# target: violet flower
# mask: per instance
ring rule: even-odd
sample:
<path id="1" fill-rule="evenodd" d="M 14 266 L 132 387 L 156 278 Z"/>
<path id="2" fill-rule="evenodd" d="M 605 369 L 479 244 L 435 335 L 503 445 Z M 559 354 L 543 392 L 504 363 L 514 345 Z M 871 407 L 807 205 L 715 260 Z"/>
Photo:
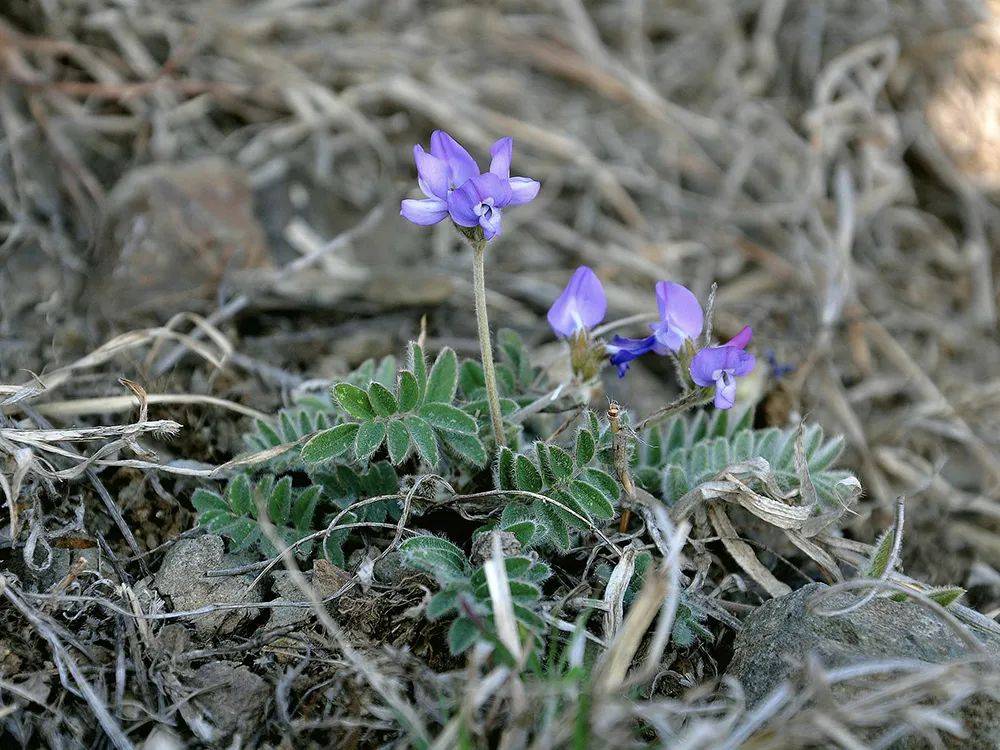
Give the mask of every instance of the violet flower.
<path id="1" fill-rule="evenodd" d="M 432 133 L 430 153 L 425 152 L 419 144 L 414 146 L 414 154 L 418 175 L 418 184 L 426 199 L 403 199 L 400 213 L 404 218 L 418 225 L 433 225 L 450 215 L 454 223 L 465 228 L 480 227 L 487 242 L 500 234 L 502 209 L 509 205 L 520 205 L 531 201 L 538 193 L 540 185 L 537 181 L 522 177 L 509 177 L 512 152 L 512 139 L 507 137 L 499 139 L 491 149 L 492 160 L 489 172 L 480 174 L 478 165 L 468 151 L 444 131 L 439 130 Z"/>
<path id="2" fill-rule="evenodd" d="M 639 339 L 616 336 L 607 347 L 611 363 L 618 367 L 619 377 L 623 377 L 629 366 L 629 362 L 651 351 L 661 355 L 679 352 L 687 339 L 694 340 L 701 334 L 704 322 L 703 310 L 695 295 L 688 288 L 674 282 L 660 281 L 655 285 L 660 321 L 650 324 L 652 335 Z"/>
<path id="3" fill-rule="evenodd" d="M 562 338 L 570 338 L 578 333 L 588 331 L 597 325 L 604 319 L 607 309 L 607 301 L 602 284 L 592 269 L 586 266 L 580 266 L 574 273 L 564 290 L 554 302 L 548 312 L 547 319 L 554 332 Z"/>
<path id="4" fill-rule="evenodd" d="M 736 336 L 724 345 L 704 348 L 695 355 L 690 366 L 690 373 L 693 380 L 699 386 L 706 387 L 715 386 L 714 405 L 720 409 L 729 409 L 734 405 L 736 392 L 736 378 L 749 374 L 755 366 L 755 356 L 744 350 L 752 337 L 752 330 L 748 325 Z"/>

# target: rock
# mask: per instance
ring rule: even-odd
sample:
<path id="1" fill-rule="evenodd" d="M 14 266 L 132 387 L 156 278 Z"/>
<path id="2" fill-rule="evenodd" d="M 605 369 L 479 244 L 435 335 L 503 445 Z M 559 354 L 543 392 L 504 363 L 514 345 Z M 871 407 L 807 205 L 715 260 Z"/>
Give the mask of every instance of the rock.
<path id="1" fill-rule="evenodd" d="M 115 321 L 146 313 L 172 314 L 179 310 L 200 310 L 213 303 L 220 280 L 235 271 L 270 266 L 270 257 L 263 228 L 255 217 L 249 178 L 243 170 L 218 158 L 207 158 L 180 164 L 161 164 L 132 170 L 115 187 L 109 197 L 97 248 L 96 267 L 89 293 L 98 310 Z"/>
<path id="2" fill-rule="evenodd" d="M 753 706 L 783 681 L 798 674 L 808 657 L 815 656 L 827 668 L 843 667 L 868 661 L 886 659 L 917 659 L 938 664 L 970 656 L 969 648 L 960 638 L 929 611 L 912 602 L 898 602 L 879 597 L 857 610 L 840 616 L 826 617 L 809 610 L 806 605 L 812 595 L 827 587 L 823 584 L 812 584 L 763 604 L 747 617 L 734 645 L 734 655 L 726 673 L 742 682 L 749 705 Z M 969 736 L 948 747 L 981 748 L 1000 748 L 1000 704 L 976 697 L 963 706 L 961 715 Z M 851 681 L 836 684 L 834 692 L 839 701 L 849 700 L 876 687 L 874 682 Z M 838 608 L 857 600 L 858 593 L 846 592 L 824 601 L 823 607 Z M 978 633 L 989 650 L 1000 658 L 1000 638 Z M 911 737 L 893 746 L 897 748 L 923 748 L 922 740 Z"/>
<path id="3" fill-rule="evenodd" d="M 252 574 L 233 576 L 205 577 L 206 572 L 236 567 L 251 561 L 247 557 L 225 554 L 223 538 L 213 535 L 206 535 L 179 541 L 168 552 L 155 578 L 154 584 L 161 594 L 170 597 L 175 611 L 195 610 L 210 604 L 223 604 L 260 601 L 260 587 L 251 585 L 254 579 Z M 246 619 L 257 614 L 257 609 L 246 608 L 220 611 L 192 618 L 192 624 L 198 634 L 231 633 Z"/>
<path id="4" fill-rule="evenodd" d="M 471 550 L 470 559 L 473 564 L 484 564 L 493 554 L 493 544 L 495 538 L 499 540 L 502 553 L 506 557 L 516 556 L 522 553 L 521 545 L 513 533 L 506 531 L 493 530 L 474 537 Z"/>
<path id="5" fill-rule="evenodd" d="M 207 742 L 215 742 L 224 737 L 237 733 L 245 738 L 266 718 L 266 707 L 271 691 L 266 681 L 245 667 L 226 662 L 212 662 L 201 666 L 184 686 L 199 693 L 190 703 L 181 703 L 181 714 L 198 737 Z M 241 744 L 234 742 L 232 746 L 237 747 Z"/>
<path id="6" fill-rule="evenodd" d="M 322 599 L 334 593 L 352 578 L 349 574 L 334 566 L 324 559 L 320 558 L 314 562 L 312 571 L 304 575 L 317 594 Z M 313 608 L 308 607 L 279 607 L 273 608 L 267 625 L 267 629 L 308 620 L 313 614 Z M 280 570 L 273 573 L 274 591 L 279 595 L 275 602 L 300 602 L 307 601 L 306 597 L 292 581 L 287 571 Z"/>

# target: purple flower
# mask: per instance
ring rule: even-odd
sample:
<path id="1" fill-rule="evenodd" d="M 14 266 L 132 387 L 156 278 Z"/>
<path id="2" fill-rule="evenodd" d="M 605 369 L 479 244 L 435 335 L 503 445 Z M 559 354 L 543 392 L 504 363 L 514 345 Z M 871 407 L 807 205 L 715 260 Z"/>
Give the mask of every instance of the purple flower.
<path id="1" fill-rule="evenodd" d="M 660 281 L 655 285 L 660 321 L 650 325 L 655 341 L 654 351 L 659 354 L 676 353 L 681 349 L 686 339 L 695 339 L 701 334 L 703 327 L 703 311 L 696 297 L 688 288 L 674 282 Z"/>
<path id="2" fill-rule="evenodd" d="M 547 319 L 554 332 L 560 337 L 569 338 L 580 331 L 588 331 L 597 325 L 604 319 L 607 309 L 607 301 L 601 282 L 591 268 L 582 265 L 576 270 L 565 288 L 549 309 Z"/>
<path id="3" fill-rule="evenodd" d="M 430 153 L 425 152 L 419 144 L 413 147 L 418 176 L 418 184 L 426 199 L 403 199 L 400 213 L 404 218 L 418 225 L 433 225 L 450 215 L 453 221 L 464 228 L 481 227 L 485 238 L 489 240 L 501 233 L 501 210 L 506 206 L 527 203 L 537 195 L 540 185 L 537 181 L 522 177 L 509 177 L 512 148 L 512 139 L 508 137 L 498 140 L 491 149 L 492 160 L 489 172 L 480 174 L 478 165 L 466 149 L 445 132 L 438 130 L 432 134 Z"/>
<path id="4" fill-rule="evenodd" d="M 605 345 L 606 352 L 610 358 L 610 362 L 617 367 L 619 379 L 624 377 L 630 367 L 629 362 L 653 350 L 656 345 L 656 337 L 651 335 L 645 338 L 637 339 L 615 336 L 610 343 Z"/>
<path id="5" fill-rule="evenodd" d="M 651 351 L 661 355 L 680 351 L 686 339 L 695 339 L 701 334 L 703 326 L 703 311 L 695 295 L 687 288 L 674 282 L 660 281 L 655 285 L 660 321 L 649 325 L 653 335 L 644 338 L 636 339 L 617 336 L 606 347 L 611 363 L 617 366 L 619 377 L 623 377 L 629 368 L 629 362 Z"/>
<path id="6" fill-rule="evenodd" d="M 704 387 L 715 386 L 715 408 L 726 409 L 730 408 L 735 404 L 736 384 L 735 378 L 749 374 L 755 366 L 755 357 L 744 350 L 752 337 L 752 330 L 748 325 L 739 334 L 722 346 L 704 348 L 695 355 L 690 366 L 690 373 L 693 380 L 697 385 Z"/>

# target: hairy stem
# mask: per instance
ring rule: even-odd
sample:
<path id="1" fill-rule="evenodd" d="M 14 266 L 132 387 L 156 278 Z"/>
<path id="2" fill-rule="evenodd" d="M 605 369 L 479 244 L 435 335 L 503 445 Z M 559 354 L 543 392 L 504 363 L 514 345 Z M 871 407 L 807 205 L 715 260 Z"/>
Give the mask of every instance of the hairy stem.
<path id="1" fill-rule="evenodd" d="M 492 426 L 496 442 L 498 448 L 505 445 L 503 423 L 493 357 L 490 331 L 487 313 L 484 265 L 486 245 L 486 240 L 474 240 L 472 244 L 474 255 L 474 287 L 476 316 L 482 363 Z"/>

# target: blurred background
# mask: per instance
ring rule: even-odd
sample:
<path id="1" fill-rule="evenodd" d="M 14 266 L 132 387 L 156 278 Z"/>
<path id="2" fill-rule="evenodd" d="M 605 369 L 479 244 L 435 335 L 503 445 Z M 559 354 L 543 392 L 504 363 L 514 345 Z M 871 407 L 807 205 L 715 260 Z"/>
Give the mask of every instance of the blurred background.
<path id="1" fill-rule="evenodd" d="M 234 348 L 224 371 L 162 349 L 119 359 L 120 372 L 151 391 L 213 394 L 271 412 L 306 378 L 331 377 L 369 357 L 399 352 L 426 316 L 427 343 L 475 353 L 470 256 L 451 227 L 415 228 L 398 217 L 399 200 L 415 192 L 412 146 L 443 127 L 484 160 L 490 144 L 504 134 L 514 136 L 514 172 L 543 182 L 538 200 L 505 216 L 505 233 L 490 248 L 487 274 L 493 325 L 511 327 L 557 359 L 543 315 L 575 267 L 585 262 L 599 273 L 610 295 L 609 320 L 655 311 L 652 288 L 657 279 L 679 280 L 703 298 L 717 281 L 717 329 L 720 339 L 751 323 L 761 366 L 746 398 L 759 398 L 758 423 L 788 425 L 806 416 L 849 438 L 847 465 L 859 472 L 867 494 L 849 532 L 868 542 L 891 522 L 894 496 L 908 495 L 907 573 L 934 583 L 964 583 L 972 605 L 990 609 L 1000 603 L 1000 338 L 997 326 L 1000 206 L 1000 3 L 951 0 L 698 0 L 689 2 L 549 0 L 462 2 L 390 0 L 6 0 L 0 13 L 0 379 L 17 384 L 83 356 L 117 333 L 166 324 L 181 334 L 198 330 L 188 312 L 208 317 Z M 175 450 L 184 457 L 215 461 L 231 456 L 226 415 L 174 407 L 166 413 L 191 427 Z M 624 381 L 607 378 L 608 394 L 641 411 L 673 397 L 668 361 L 647 357 Z M 104 373 L 63 386 L 63 397 L 120 395 L 122 387 Z M 301 269 L 294 261 L 326 248 L 320 264 Z"/>

